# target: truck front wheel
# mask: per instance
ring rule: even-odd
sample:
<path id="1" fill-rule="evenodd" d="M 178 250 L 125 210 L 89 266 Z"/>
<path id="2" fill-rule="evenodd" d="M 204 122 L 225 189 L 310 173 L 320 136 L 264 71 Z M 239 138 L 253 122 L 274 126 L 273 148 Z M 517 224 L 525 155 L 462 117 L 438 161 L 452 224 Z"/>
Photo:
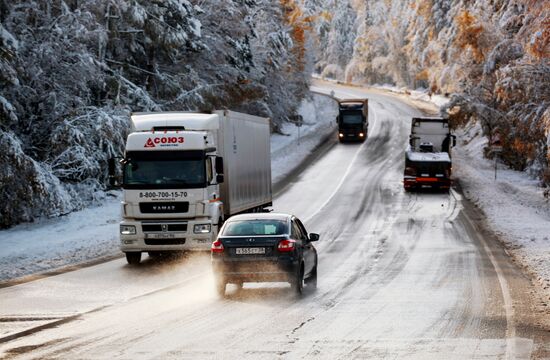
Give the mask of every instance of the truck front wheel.
<path id="1" fill-rule="evenodd" d="M 140 263 L 141 259 L 141 252 L 127 252 L 125 253 L 128 264 L 133 265 L 137 265 Z"/>

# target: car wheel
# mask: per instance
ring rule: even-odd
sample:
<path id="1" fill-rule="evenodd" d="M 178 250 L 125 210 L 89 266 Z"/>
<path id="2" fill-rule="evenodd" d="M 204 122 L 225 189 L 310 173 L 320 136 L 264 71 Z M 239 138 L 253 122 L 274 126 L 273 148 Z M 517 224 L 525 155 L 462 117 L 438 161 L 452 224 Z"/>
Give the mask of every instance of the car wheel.
<path id="1" fill-rule="evenodd" d="M 316 289 L 317 287 L 317 266 L 316 266 L 310 275 L 305 281 L 306 287 L 313 289 Z"/>
<path id="2" fill-rule="evenodd" d="M 141 259 L 141 252 L 127 252 L 125 253 L 128 264 L 133 265 L 137 265 L 140 263 Z"/>
<path id="3" fill-rule="evenodd" d="M 217 278 L 216 281 L 216 291 L 219 297 L 221 298 L 225 297 L 226 286 L 227 282 L 222 278 Z"/>
<path id="4" fill-rule="evenodd" d="M 291 286 L 293 290 L 296 294 L 300 295 L 303 293 L 304 277 L 303 270 L 303 266 L 301 266 L 299 271 L 296 273 L 295 277 L 291 283 Z"/>

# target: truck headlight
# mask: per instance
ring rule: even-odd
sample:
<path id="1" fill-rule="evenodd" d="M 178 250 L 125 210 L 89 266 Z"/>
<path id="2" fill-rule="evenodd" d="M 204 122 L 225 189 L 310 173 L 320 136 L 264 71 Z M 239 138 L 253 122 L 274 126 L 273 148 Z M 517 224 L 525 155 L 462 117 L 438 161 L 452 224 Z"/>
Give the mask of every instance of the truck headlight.
<path id="1" fill-rule="evenodd" d="M 135 235 L 136 233 L 136 227 L 132 225 L 120 225 L 120 233 L 123 235 Z"/>
<path id="2" fill-rule="evenodd" d="M 211 225 L 209 224 L 196 224 L 198 225 L 194 225 L 194 233 L 199 234 L 203 233 L 201 234 L 210 233 L 211 231 Z"/>

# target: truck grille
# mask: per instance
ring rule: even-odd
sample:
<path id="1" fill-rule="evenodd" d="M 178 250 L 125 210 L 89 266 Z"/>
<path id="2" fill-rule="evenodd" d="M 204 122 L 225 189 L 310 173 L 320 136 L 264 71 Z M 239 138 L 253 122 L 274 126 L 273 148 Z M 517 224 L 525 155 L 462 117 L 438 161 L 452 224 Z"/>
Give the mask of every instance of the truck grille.
<path id="1" fill-rule="evenodd" d="M 185 238 L 174 238 L 170 239 L 145 239 L 145 244 L 148 245 L 180 245 L 185 244 L 186 240 Z"/>
<path id="2" fill-rule="evenodd" d="M 147 233 L 150 232 L 166 232 L 164 231 L 173 232 L 186 232 L 187 230 L 187 224 L 142 224 L 142 228 L 143 232 Z M 164 225 L 165 229 L 162 229 Z"/>
<path id="3" fill-rule="evenodd" d="M 141 213 L 185 213 L 189 211 L 189 202 L 153 202 L 149 203 L 139 203 Z"/>

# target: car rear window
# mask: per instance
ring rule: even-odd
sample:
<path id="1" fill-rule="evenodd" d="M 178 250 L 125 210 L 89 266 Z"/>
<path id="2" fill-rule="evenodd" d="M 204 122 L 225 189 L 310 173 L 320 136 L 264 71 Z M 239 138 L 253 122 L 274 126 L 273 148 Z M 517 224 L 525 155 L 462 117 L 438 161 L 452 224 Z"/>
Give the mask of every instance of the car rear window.
<path id="1" fill-rule="evenodd" d="M 232 221 L 227 223 L 224 229 L 222 236 L 234 236 L 271 235 L 280 235 L 287 234 L 287 222 L 280 220 L 243 220 L 241 221 Z"/>

